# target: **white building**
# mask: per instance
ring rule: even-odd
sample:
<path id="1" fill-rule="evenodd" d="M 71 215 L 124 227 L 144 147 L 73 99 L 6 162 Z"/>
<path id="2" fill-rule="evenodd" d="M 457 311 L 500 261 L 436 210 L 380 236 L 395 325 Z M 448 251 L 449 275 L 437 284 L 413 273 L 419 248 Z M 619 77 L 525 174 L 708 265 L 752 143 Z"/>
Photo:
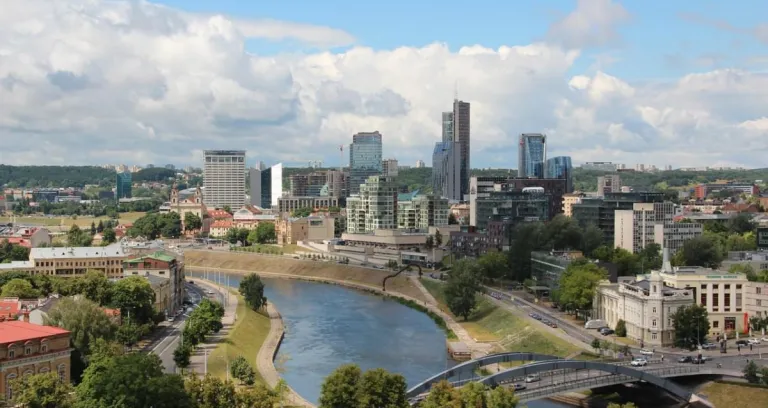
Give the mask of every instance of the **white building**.
<path id="1" fill-rule="evenodd" d="M 635 203 L 632 210 L 615 210 L 614 239 L 614 246 L 628 251 L 637 253 L 651 243 L 657 243 L 663 248 L 669 249 L 671 253 L 676 252 L 683 244 L 687 240 L 702 234 L 703 226 L 698 223 L 673 223 L 674 216 L 678 214 L 679 210 L 672 202 L 664 202 L 660 203 Z"/>
<path id="2" fill-rule="evenodd" d="M 204 194 L 203 201 L 209 208 L 241 208 L 245 203 L 245 158 L 246 152 L 242 150 L 205 150 L 204 155 L 204 171 L 203 176 Z"/>
<path id="3" fill-rule="evenodd" d="M 283 194 L 283 166 L 281 162 L 277 164 L 265 169 L 254 168 L 249 170 L 250 194 L 250 204 L 259 207 L 268 209 L 278 206 L 278 202 Z"/>
<path id="4" fill-rule="evenodd" d="M 397 216 L 398 228 L 408 230 L 417 230 L 426 231 L 431 227 L 448 225 L 448 219 L 449 209 L 448 200 L 437 196 L 418 195 L 405 200 L 398 200 L 397 205 Z"/>
<path id="5" fill-rule="evenodd" d="M 669 223 L 659 224 L 654 226 L 654 242 L 658 244 L 663 248 L 669 249 L 670 253 L 675 253 L 681 248 L 686 241 L 699 236 L 703 235 L 703 224 L 694 222 L 690 223 L 674 222 Z"/>
<path id="6" fill-rule="evenodd" d="M 768 317 L 768 283 L 762 282 L 748 282 L 745 287 L 745 310 L 749 318 L 754 316 L 762 318 Z"/>
<path id="7" fill-rule="evenodd" d="M 419 159 L 420 160 L 417 160 L 415 164 L 415 168 L 424 168 L 425 166 L 425 162 L 423 160 Z"/>
<path id="8" fill-rule="evenodd" d="M 379 229 L 397 229 L 397 187 L 391 178 L 383 176 L 371 176 L 360 187 L 360 193 L 347 198 L 347 233 L 356 234 L 372 232 Z"/>

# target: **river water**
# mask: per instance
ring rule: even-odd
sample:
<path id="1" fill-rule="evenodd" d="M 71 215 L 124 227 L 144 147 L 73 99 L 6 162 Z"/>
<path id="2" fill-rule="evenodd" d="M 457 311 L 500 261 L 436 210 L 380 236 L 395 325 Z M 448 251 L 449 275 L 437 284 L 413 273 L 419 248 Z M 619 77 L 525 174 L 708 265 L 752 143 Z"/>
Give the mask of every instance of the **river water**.
<path id="1" fill-rule="evenodd" d="M 426 315 L 392 300 L 341 286 L 295 280 L 265 279 L 265 295 L 281 312 L 286 330 L 285 336 L 276 358 L 276 365 L 289 385 L 306 399 L 315 402 L 319 399 L 321 385 L 325 377 L 341 364 L 354 363 L 363 369 L 380 368 L 404 375 L 410 387 L 454 364 L 447 356 L 444 332 Z M 553 408 L 564 406 L 547 401 L 534 401 L 526 404 L 531 408 Z M 228 282 L 235 288 L 239 285 L 240 276 L 232 275 Z"/>

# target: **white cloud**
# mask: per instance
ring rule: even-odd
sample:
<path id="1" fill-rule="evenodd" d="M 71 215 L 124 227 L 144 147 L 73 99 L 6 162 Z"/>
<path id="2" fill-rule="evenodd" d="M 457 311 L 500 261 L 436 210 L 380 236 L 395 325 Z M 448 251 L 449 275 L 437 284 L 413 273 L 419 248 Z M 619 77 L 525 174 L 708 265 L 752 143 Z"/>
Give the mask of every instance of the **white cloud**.
<path id="1" fill-rule="evenodd" d="M 616 30 L 617 26 L 628 21 L 631 17 L 627 10 L 619 3 L 613 0 L 578 0 L 576 9 L 551 26 L 547 34 L 548 40 L 566 47 L 578 49 L 599 46 L 611 45 L 619 42 L 620 37 Z"/>
<path id="2" fill-rule="evenodd" d="M 379 130 L 385 135 L 385 155 L 409 164 L 420 158 L 430 163 L 433 145 L 440 137 L 440 112 L 450 109 L 456 85 L 461 99 L 472 102 L 472 165 L 479 167 L 516 167 L 516 134 L 541 131 L 548 133 L 551 155 L 572 155 L 575 162 L 598 160 L 683 166 L 730 162 L 763 167 L 768 141 L 764 106 L 768 105 L 768 75 L 731 69 L 689 75 L 670 83 L 636 83 L 604 71 L 571 75 L 581 45 L 594 44 L 593 31 L 610 36 L 623 13 L 609 7 L 607 18 L 587 2 L 553 30 L 579 39 L 580 46 L 551 42 L 491 49 L 471 45 L 452 53 L 445 44 L 378 50 L 356 46 L 343 53 L 288 54 L 266 57 L 246 53 L 245 38 L 256 35 L 271 38 L 315 39 L 314 44 L 333 45 L 353 41 L 335 30 L 278 22 L 234 21 L 225 17 L 195 15 L 143 2 L 104 2 L 93 0 L 5 0 L 0 25 L 0 162 L 11 164 L 76 163 L 153 163 L 198 164 L 202 148 L 247 148 L 251 160 L 303 163 L 317 159 L 336 166 L 339 160 L 338 145 L 350 143 L 353 132 Z M 586 20 L 598 28 L 578 34 Z"/>

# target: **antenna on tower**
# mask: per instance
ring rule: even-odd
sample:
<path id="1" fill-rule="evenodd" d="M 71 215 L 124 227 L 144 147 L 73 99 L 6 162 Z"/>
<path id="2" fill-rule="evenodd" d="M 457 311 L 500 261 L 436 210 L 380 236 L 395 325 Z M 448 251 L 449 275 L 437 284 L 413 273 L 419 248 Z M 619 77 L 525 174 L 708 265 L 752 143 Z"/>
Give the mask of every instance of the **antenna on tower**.
<path id="1" fill-rule="evenodd" d="M 339 171 L 342 172 L 343 172 L 343 164 L 344 160 L 343 149 L 344 145 L 343 144 L 339 146 L 340 150 L 340 159 L 341 157 Z"/>
<path id="2" fill-rule="evenodd" d="M 455 80 L 454 87 L 454 100 L 458 100 L 458 80 Z"/>

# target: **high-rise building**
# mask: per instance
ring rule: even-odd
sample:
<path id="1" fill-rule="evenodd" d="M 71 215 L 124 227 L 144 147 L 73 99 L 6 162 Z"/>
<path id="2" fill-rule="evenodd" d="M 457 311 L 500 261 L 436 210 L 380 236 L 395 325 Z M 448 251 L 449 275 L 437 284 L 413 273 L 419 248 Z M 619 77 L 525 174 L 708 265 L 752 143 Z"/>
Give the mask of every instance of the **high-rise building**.
<path id="1" fill-rule="evenodd" d="M 597 197 L 603 197 L 609 193 L 621 192 L 621 180 L 619 174 L 612 174 L 614 175 L 599 176 L 597 179 Z"/>
<path id="2" fill-rule="evenodd" d="M 470 187 L 470 174 L 471 170 L 470 155 L 470 103 L 461 101 L 456 98 L 453 105 L 453 139 L 458 145 L 460 152 L 460 170 L 461 174 L 460 183 L 460 190 L 462 197 L 469 195 Z"/>
<path id="3" fill-rule="evenodd" d="M 353 142 L 350 146 L 350 194 L 358 194 L 360 191 L 360 185 L 366 182 L 369 177 L 382 174 L 382 135 L 377 131 L 372 132 L 361 132 L 353 135 Z"/>
<path id="4" fill-rule="evenodd" d="M 365 233 L 372 232 L 378 229 L 397 229 L 397 222 L 398 218 L 397 211 L 398 196 L 396 184 L 392 178 L 378 175 L 369 177 L 360 187 L 359 195 L 350 196 L 347 200 L 347 233 Z"/>
<path id="5" fill-rule="evenodd" d="M 546 135 L 535 133 L 525 133 L 520 135 L 519 139 L 518 154 L 518 177 L 541 178 L 545 178 L 546 145 Z"/>
<path id="6" fill-rule="evenodd" d="M 462 197 L 460 188 L 461 184 L 461 160 L 460 151 L 456 143 L 452 141 L 437 142 L 433 151 L 432 168 L 432 173 L 433 191 L 435 195 L 452 200 L 460 201 Z"/>
<path id="7" fill-rule="evenodd" d="M 327 172 L 314 172 L 309 174 L 294 174 L 289 177 L 290 185 L 290 195 L 296 197 L 313 197 L 320 196 L 323 188 L 327 182 Z"/>
<path id="8" fill-rule="evenodd" d="M 396 177 L 398 174 L 398 161 L 395 159 L 386 159 L 382 161 L 382 174 L 389 177 Z"/>
<path id="9" fill-rule="evenodd" d="M 558 156 L 546 160 L 545 178 L 554 179 L 566 179 L 566 192 L 569 193 L 573 192 L 573 171 L 571 158 L 568 156 Z"/>
<path id="10" fill-rule="evenodd" d="M 338 198 L 342 202 L 344 198 L 347 198 L 349 186 L 348 174 L 340 170 L 327 170 L 326 182 L 327 190 L 325 187 L 321 192 L 321 196 L 325 195 Z"/>
<path id="11" fill-rule="evenodd" d="M 249 173 L 250 179 L 250 203 L 255 206 L 262 208 L 271 208 L 278 205 L 279 198 L 282 197 L 282 175 L 283 165 L 280 163 L 262 170 L 256 168 L 250 169 Z"/>
<path id="12" fill-rule="evenodd" d="M 246 150 L 205 150 L 204 155 L 204 169 L 203 180 L 204 192 L 203 201 L 206 206 L 212 208 L 220 208 L 227 207 L 234 209 L 242 207 L 245 202 L 245 162 Z"/>
<path id="13" fill-rule="evenodd" d="M 453 124 L 453 112 L 442 112 L 442 141 L 447 142 L 454 141 Z"/>
<path id="14" fill-rule="evenodd" d="M 415 168 L 424 168 L 425 166 L 425 162 L 423 160 L 419 159 L 420 160 L 417 160 L 415 164 Z"/>
<path id="15" fill-rule="evenodd" d="M 118 200 L 124 198 L 132 198 L 132 173 L 125 171 L 123 172 L 118 172 L 116 175 L 116 184 L 115 199 Z"/>

